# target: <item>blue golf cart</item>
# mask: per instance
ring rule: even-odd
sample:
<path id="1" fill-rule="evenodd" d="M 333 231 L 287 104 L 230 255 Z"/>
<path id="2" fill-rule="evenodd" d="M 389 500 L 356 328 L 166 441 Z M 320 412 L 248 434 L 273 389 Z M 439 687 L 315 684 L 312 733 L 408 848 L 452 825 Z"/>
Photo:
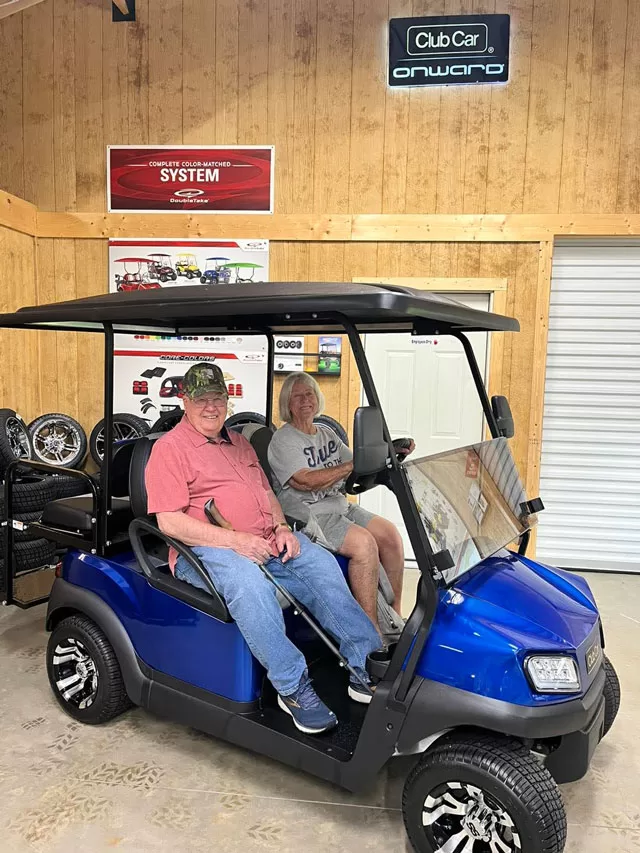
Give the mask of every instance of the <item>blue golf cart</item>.
<path id="1" fill-rule="evenodd" d="M 514 423 L 505 397 L 488 398 L 467 333 L 518 331 L 517 320 L 468 308 L 443 297 L 407 288 L 347 283 L 271 283 L 121 293 L 28 308 L 0 316 L 0 327 L 103 333 L 105 346 L 105 441 L 106 453 L 99 481 L 76 471 L 86 482 L 87 495 L 52 501 L 28 530 L 68 548 L 51 591 L 45 624 L 51 633 L 46 662 L 52 690 L 63 709 L 76 720 L 89 724 L 106 723 L 135 704 L 353 790 L 364 788 L 393 756 L 414 755 L 403 796 L 404 821 L 414 851 L 431 853 L 561 853 L 566 841 L 566 816 L 558 784 L 584 777 L 595 749 L 614 721 L 620 698 L 618 678 L 604 653 L 604 635 L 595 600 L 583 578 L 537 562 L 526 555 L 530 532 L 543 503 L 525 494 L 508 445 Z M 331 640 L 283 600 L 288 635 L 304 650 L 317 691 L 338 716 L 338 727 L 320 736 L 303 735 L 277 706 L 276 696 L 200 562 L 187 547 L 163 534 L 147 511 L 144 471 L 158 433 L 112 445 L 114 334 L 202 335 L 212 331 L 268 338 L 267 425 L 241 424 L 269 475 L 266 451 L 272 434 L 273 336 L 284 334 L 347 334 L 368 403 L 356 411 L 353 427 L 354 470 L 345 487 L 354 496 L 372 488 L 390 489 L 397 499 L 420 572 L 416 600 L 397 643 L 368 657 L 367 667 L 377 687 L 369 706 L 347 701 L 348 676 Z M 454 336 L 463 347 L 492 439 L 414 461 L 396 453 L 360 336 L 387 332 Z M 7 588 L 3 600 L 12 604 L 12 487 L 21 461 L 10 466 L 5 483 Z M 169 544 L 189 560 L 208 588 L 208 593 L 173 578 L 166 563 Z M 30 468 L 45 473 L 51 467 L 34 461 Z"/>
<path id="2" fill-rule="evenodd" d="M 227 269 L 225 265 L 230 259 L 226 257 L 211 257 L 206 259 L 205 263 L 205 267 L 202 273 L 200 280 L 202 284 L 229 284 L 231 276 L 231 270 Z"/>

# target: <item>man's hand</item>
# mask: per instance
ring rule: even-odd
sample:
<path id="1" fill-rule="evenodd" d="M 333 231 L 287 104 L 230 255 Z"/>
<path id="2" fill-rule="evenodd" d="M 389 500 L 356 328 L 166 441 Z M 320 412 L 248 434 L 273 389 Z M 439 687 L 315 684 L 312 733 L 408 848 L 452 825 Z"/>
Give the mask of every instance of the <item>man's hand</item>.
<path id="1" fill-rule="evenodd" d="M 281 559 L 284 564 L 290 559 L 298 556 L 300 552 L 300 544 L 294 533 L 284 526 L 280 526 L 275 529 L 275 539 L 278 553 L 282 555 Z"/>
<path id="2" fill-rule="evenodd" d="M 258 536 L 249 533 L 239 532 L 234 533 L 234 543 L 231 548 L 239 554 L 258 564 L 264 563 L 273 556 L 268 545 L 267 541 Z"/>

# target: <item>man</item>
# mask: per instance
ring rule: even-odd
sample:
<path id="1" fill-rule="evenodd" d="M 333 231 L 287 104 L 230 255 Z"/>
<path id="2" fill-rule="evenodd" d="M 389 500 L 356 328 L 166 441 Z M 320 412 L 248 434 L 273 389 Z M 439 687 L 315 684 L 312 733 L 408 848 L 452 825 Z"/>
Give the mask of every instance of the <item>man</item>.
<path id="1" fill-rule="evenodd" d="M 303 654 L 286 637 L 283 618 L 273 585 L 268 582 L 257 565 L 262 563 L 317 619 L 338 642 L 341 652 L 366 683 L 365 657 L 380 646 L 377 631 L 350 593 L 339 567 L 332 555 L 300 534 L 292 533 L 248 440 L 224 427 L 227 411 L 228 395 L 222 372 L 217 365 L 203 362 L 190 367 L 183 380 L 184 417 L 176 427 L 155 443 L 145 473 L 149 513 L 155 513 L 160 530 L 192 547 L 204 566 L 257 659 L 261 662 L 278 694 L 279 706 L 292 716 L 297 729 L 313 735 L 336 725 L 337 719 L 317 695 L 310 683 Z M 203 588 L 202 581 L 185 560 L 170 552 L 170 566 L 177 578 Z M 224 529 L 208 523 L 203 507 L 212 497 L 219 512 L 234 529 Z M 371 695 L 353 678 L 348 687 L 350 698 L 360 702 L 370 702 Z"/>

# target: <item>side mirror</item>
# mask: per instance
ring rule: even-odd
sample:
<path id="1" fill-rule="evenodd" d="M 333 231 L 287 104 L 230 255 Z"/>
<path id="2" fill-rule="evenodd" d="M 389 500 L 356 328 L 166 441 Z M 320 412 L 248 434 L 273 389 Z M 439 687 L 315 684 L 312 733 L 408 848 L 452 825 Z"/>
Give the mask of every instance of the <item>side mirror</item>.
<path id="1" fill-rule="evenodd" d="M 515 433 L 513 417 L 508 400 L 505 396 L 493 396 L 491 399 L 492 410 L 501 436 L 508 438 L 512 438 Z"/>
<path id="2" fill-rule="evenodd" d="M 375 474 L 385 469 L 387 459 L 389 455 L 389 448 L 384 436 L 383 422 L 381 411 L 374 406 L 358 407 L 355 413 L 354 420 L 353 463 L 356 475 L 366 475 Z"/>

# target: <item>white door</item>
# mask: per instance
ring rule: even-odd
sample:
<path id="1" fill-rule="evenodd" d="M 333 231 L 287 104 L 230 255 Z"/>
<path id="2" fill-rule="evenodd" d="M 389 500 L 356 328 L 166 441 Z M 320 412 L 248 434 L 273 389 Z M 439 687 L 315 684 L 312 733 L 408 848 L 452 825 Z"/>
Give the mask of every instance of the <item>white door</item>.
<path id="1" fill-rule="evenodd" d="M 483 411 L 462 346 L 459 341 L 449 336 L 433 337 L 412 337 L 408 332 L 365 335 L 364 347 L 392 438 L 412 436 L 416 444 L 413 459 L 474 443 L 483 439 Z M 413 555 L 395 496 L 385 487 L 377 487 L 361 496 L 360 504 L 367 509 L 392 521 L 402 533 L 407 559 L 413 559 Z M 488 333 L 470 333 L 470 338 L 481 373 L 486 374 Z M 457 294 L 447 294 L 460 303 L 479 310 L 489 310 L 490 294 Z"/>

